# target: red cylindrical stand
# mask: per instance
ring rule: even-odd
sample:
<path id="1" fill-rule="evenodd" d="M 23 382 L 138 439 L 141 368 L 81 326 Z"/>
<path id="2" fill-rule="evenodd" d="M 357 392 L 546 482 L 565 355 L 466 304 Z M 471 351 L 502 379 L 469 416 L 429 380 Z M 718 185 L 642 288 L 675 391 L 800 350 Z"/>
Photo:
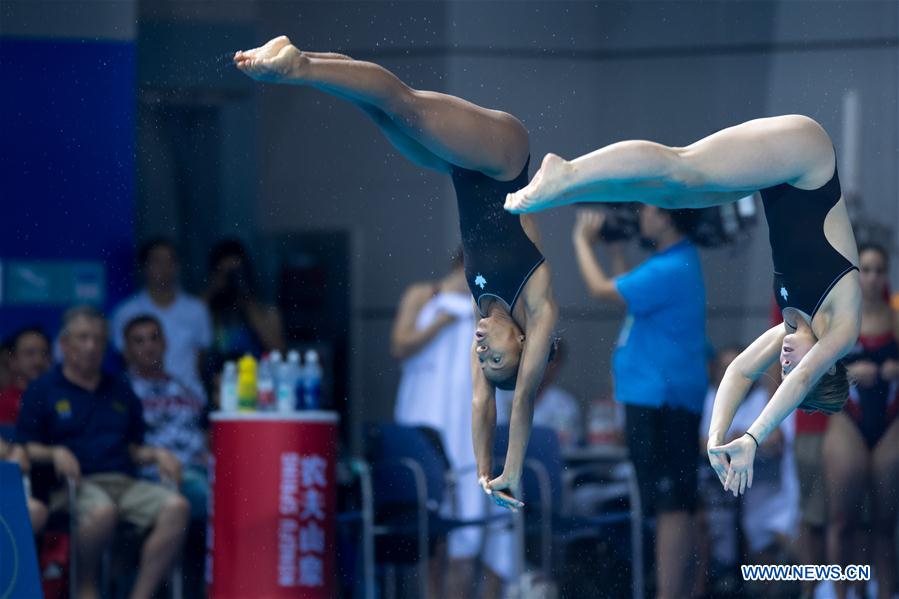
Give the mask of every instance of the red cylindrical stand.
<path id="1" fill-rule="evenodd" d="M 335 546 L 337 414 L 333 412 L 308 411 L 291 414 L 261 413 L 216 413 L 212 415 L 212 455 L 210 467 L 210 495 L 206 574 L 209 596 L 214 599 L 279 598 L 328 598 L 336 596 L 336 569 Z"/>

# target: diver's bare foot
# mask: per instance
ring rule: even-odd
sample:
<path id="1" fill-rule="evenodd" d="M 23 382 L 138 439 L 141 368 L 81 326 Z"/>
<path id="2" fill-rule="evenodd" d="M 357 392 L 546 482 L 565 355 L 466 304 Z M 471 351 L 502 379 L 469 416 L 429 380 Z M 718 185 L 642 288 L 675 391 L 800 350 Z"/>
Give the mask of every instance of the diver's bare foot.
<path id="1" fill-rule="evenodd" d="M 571 168 L 570 164 L 557 155 L 548 152 L 542 162 L 541 167 L 527 186 L 513 193 L 507 194 L 504 209 L 513 213 L 523 213 L 536 212 L 564 204 L 564 198 L 560 195 L 565 179 Z"/>
<path id="2" fill-rule="evenodd" d="M 287 36 L 280 36 L 271 40 L 263 46 L 249 50 L 236 52 L 233 59 L 236 67 L 254 80 L 273 83 L 294 83 L 302 81 L 304 72 L 309 63 L 309 59 L 291 43 Z"/>

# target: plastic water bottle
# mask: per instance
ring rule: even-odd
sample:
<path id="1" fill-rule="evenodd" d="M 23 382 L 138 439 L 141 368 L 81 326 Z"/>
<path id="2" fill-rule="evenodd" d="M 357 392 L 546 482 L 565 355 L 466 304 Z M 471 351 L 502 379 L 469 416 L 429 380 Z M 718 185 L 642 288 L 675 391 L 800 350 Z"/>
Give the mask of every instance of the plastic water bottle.
<path id="1" fill-rule="evenodd" d="M 257 375 L 258 409 L 261 411 L 273 411 L 275 408 L 275 385 L 271 362 L 265 356 L 259 364 Z"/>
<path id="2" fill-rule="evenodd" d="M 296 366 L 295 377 L 293 386 L 294 400 L 294 409 L 300 411 L 305 409 L 305 369 L 300 360 L 300 356 L 298 352 L 292 352 L 296 354 Z"/>
<path id="3" fill-rule="evenodd" d="M 297 382 L 300 377 L 300 356 L 297 351 L 293 350 L 288 353 L 287 362 L 282 362 L 279 367 L 277 382 L 277 408 L 280 413 L 289 413 L 298 410 L 296 388 Z"/>
<path id="4" fill-rule="evenodd" d="M 220 409 L 224 412 L 236 412 L 238 409 L 238 400 L 237 387 L 238 377 L 236 364 L 232 360 L 225 363 L 223 372 L 220 383 Z"/>
<path id="5" fill-rule="evenodd" d="M 269 355 L 270 370 L 273 380 L 275 391 L 275 396 L 277 401 L 278 379 L 283 361 L 283 357 L 280 351 L 274 349 Z"/>
<path id="6" fill-rule="evenodd" d="M 257 396 L 257 364 L 255 359 L 250 355 L 246 355 L 238 361 L 237 387 L 238 407 L 239 411 L 254 411 L 256 408 Z"/>
<path id="7" fill-rule="evenodd" d="M 305 355 L 305 365 L 303 371 L 303 402 L 305 410 L 316 410 L 320 409 L 320 396 L 322 376 L 322 370 L 319 360 L 319 356 L 315 350 L 308 350 Z"/>

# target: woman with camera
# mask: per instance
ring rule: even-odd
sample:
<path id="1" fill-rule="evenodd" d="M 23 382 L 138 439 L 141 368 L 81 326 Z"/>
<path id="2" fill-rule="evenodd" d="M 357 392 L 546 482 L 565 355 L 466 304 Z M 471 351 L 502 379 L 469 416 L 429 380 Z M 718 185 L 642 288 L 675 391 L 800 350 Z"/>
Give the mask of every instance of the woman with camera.
<path id="1" fill-rule="evenodd" d="M 606 211 L 593 209 L 580 210 L 572 236 L 580 271 L 592 297 L 605 303 L 624 305 L 627 312 L 613 356 L 613 382 L 616 400 L 625 405 L 627 446 L 637 474 L 644 512 L 657 515 L 656 554 L 657 597 L 688 597 L 691 587 L 689 572 L 692 552 L 692 514 L 696 507 L 698 462 L 696 442 L 707 385 L 705 346 L 705 292 L 698 251 L 689 238 L 699 214 L 693 210 L 668 210 L 652 206 L 639 207 L 639 235 L 642 245 L 652 248 L 652 256 L 634 269 L 627 271 L 622 240 L 636 233 L 621 217 L 609 223 Z M 605 241 L 610 253 L 614 277 L 608 276 L 592 250 L 595 241 Z"/>
<path id="2" fill-rule="evenodd" d="M 275 350 L 284 351 L 286 346 L 280 312 L 276 306 L 263 304 L 256 295 L 254 275 L 247 250 L 239 240 L 227 239 L 215 245 L 209 254 L 209 281 L 204 297 L 211 313 L 213 326 L 213 341 L 211 349 L 215 369 L 220 368 L 224 361 L 237 358 L 244 354 L 249 353 L 257 356 Z"/>

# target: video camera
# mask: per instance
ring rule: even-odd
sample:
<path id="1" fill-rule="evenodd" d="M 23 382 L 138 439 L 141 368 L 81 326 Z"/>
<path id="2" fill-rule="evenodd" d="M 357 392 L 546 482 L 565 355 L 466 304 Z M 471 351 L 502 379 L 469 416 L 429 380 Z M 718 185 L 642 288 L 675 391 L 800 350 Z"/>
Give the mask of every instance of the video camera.
<path id="1" fill-rule="evenodd" d="M 754 194 L 742 198 L 735 202 L 696 210 L 697 214 L 693 228 L 689 235 L 692 241 L 701 247 L 714 248 L 729 244 L 746 237 L 749 228 L 756 223 L 758 213 L 756 200 Z M 639 203 L 611 203 L 607 204 L 584 204 L 586 206 L 603 210 L 606 214 L 606 219 L 599 233 L 599 240 L 606 242 L 629 240 L 639 236 Z"/>

